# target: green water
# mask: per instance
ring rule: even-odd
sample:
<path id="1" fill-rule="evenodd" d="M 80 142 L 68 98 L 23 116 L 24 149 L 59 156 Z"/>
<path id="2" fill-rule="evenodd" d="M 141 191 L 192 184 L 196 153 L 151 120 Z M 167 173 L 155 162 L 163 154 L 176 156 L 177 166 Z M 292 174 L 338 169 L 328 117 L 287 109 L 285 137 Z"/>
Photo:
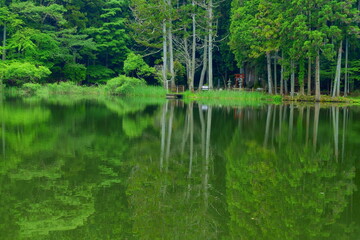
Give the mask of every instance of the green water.
<path id="1" fill-rule="evenodd" d="M 339 239 L 356 240 L 360 238 L 360 194 L 357 190 L 360 186 L 360 107 L 275 105 L 232 107 L 211 106 L 171 101 L 110 98 L 92 99 L 77 99 L 66 97 L 36 98 L 7 98 L 2 100 L 0 112 L 0 240 L 33 239 L 195 239 L 272 239 L 276 240 Z"/>

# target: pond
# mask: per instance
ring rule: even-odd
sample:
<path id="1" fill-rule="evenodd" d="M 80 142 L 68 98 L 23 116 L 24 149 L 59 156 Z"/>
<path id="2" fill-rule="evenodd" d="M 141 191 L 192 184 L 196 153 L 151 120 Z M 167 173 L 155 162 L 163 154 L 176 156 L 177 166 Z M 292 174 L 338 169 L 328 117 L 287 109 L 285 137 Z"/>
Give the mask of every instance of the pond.
<path id="1" fill-rule="evenodd" d="M 1 100 L 0 119 L 0 233 L 1 239 L 162 239 L 317 239 L 341 239 L 358 240 L 360 235 L 360 195 L 358 189 L 360 185 L 360 107 L 313 105 L 255 105 L 235 106 L 207 105 L 194 102 L 166 101 L 161 99 L 117 98 L 100 97 L 92 99 L 54 96 L 49 98 L 31 97 L 25 98 L 7 97 Z"/>

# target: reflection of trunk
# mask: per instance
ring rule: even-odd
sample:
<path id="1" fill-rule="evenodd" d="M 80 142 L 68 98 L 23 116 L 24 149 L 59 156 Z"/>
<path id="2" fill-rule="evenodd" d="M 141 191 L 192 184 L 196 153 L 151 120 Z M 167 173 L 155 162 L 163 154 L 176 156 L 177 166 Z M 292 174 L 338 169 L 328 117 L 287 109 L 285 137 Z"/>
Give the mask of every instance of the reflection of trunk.
<path id="1" fill-rule="evenodd" d="M 293 126 L 294 110 L 294 104 L 291 104 L 290 107 L 289 125 L 289 129 L 288 140 L 289 142 L 292 141 Z"/>
<path id="2" fill-rule="evenodd" d="M 316 59 L 315 64 L 316 62 L 315 75 L 315 101 L 319 102 L 320 100 L 320 54 L 318 49 Z"/>
<path id="3" fill-rule="evenodd" d="M 347 112 L 348 112 L 346 107 L 345 109 L 344 107 L 343 112 L 343 129 L 342 144 L 342 161 L 344 161 L 345 143 L 345 136 L 346 128 Z"/>
<path id="4" fill-rule="evenodd" d="M 282 121 L 283 109 L 283 105 L 280 105 L 279 114 L 279 131 L 278 135 L 279 137 L 278 144 L 279 142 L 279 147 L 281 146 L 280 143 L 281 143 L 282 129 Z"/>
<path id="5" fill-rule="evenodd" d="M 193 103 L 192 101 L 189 105 L 190 110 L 189 113 L 190 131 L 190 154 L 189 165 L 189 169 L 188 176 L 191 177 L 192 170 L 193 156 L 193 151 L 194 143 L 193 145 L 194 129 L 193 111 Z"/>
<path id="6" fill-rule="evenodd" d="M 267 114 L 266 127 L 265 131 L 264 144 L 263 142 L 264 147 L 267 147 L 268 143 L 269 131 L 270 126 L 272 109 L 272 105 L 268 105 Z"/>
<path id="7" fill-rule="evenodd" d="M 189 135 L 190 133 L 190 119 L 189 115 L 190 117 L 189 110 L 190 112 L 189 106 L 186 113 L 185 122 L 185 127 L 183 133 L 181 149 L 181 154 L 183 155 L 185 150 L 185 146 Z"/>
<path id="8" fill-rule="evenodd" d="M 271 59 L 270 52 L 266 52 L 267 62 L 267 66 L 268 82 L 268 93 L 271 94 L 272 94 L 272 80 L 271 65 Z"/>
<path id="9" fill-rule="evenodd" d="M 309 135 L 309 131 L 310 117 L 310 108 L 311 107 L 307 106 L 307 110 L 306 123 L 306 146 L 308 146 Z"/>
<path id="10" fill-rule="evenodd" d="M 272 131 L 271 136 L 272 146 L 274 145 L 275 131 L 276 116 L 277 110 L 276 106 L 274 106 L 274 109 L 272 123 Z"/>
<path id="11" fill-rule="evenodd" d="M 161 122 L 161 145 L 160 162 L 160 170 L 164 169 L 163 168 L 164 157 L 165 147 L 166 129 L 166 115 L 168 106 L 168 102 L 165 102 L 167 103 L 163 105 L 162 115 Z"/>
<path id="12" fill-rule="evenodd" d="M 207 51 L 208 45 L 207 47 L 207 43 L 206 39 L 204 45 L 203 62 L 203 67 L 201 73 L 199 84 L 199 90 L 201 90 L 202 86 L 203 86 L 206 73 L 207 69 Z"/>
<path id="13" fill-rule="evenodd" d="M 169 121 L 168 126 L 167 145 L 165 158 L 166 164 L 166 171 L 168 170 L 169 164 L 169 160 L 171 145 L 172 127 L 173 122 L 174 110 L 174 106 L 172 103 L 171 106 Z"/>
<path id="14" fill-rule="evenodd" d="M 209 171 L 209 167 L 210 149 L 210 144 L 211 132 L 212 108 L 210 105 L 208 108 L 207 120 L 207 124 L 206 143 L 206 152 L 205 156 L 204 175 L 204 204 L 207 209 L 208 203 L 208 187 Z"/>
<path id="15" fill-rule="evenodd" d="M 339 114 L 339 107 L 334 107 L 333 105 L 332 110 L 332 117 L 333 123 L 334 143 L 335 155 L 336 161 L 338 161 L 339 149 Z"/>
<path id="16" fill-rule="evenodd" d="M 315 103 L 314 118 L 313 136 L 313 147 L 316 152 L 317 142 L 318 129 L 319 117 L 320 107 L 320 103 Z"/>
<path id="17" fill-rule="evenodd" d="M 202 156 L 205 157 L 205 133 L 206 129 L 205 128 L 205 123 L 203 114 L 201 106 L 203 106 L 199 104 L 199 112 L 201 127 L 201 142 Z"/>

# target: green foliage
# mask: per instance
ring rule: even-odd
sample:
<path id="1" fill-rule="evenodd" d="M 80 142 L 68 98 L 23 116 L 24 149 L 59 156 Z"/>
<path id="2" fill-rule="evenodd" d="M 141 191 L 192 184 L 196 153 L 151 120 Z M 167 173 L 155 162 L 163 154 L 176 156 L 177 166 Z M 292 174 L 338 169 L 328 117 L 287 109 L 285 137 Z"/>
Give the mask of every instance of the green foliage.
<path id="1" fill-rule="evenodd" d="M 86 68 L 84 65 L 80 64 L 69 63 L 64 66 L 64 74 L 66 79 L 71 81 L 74 82 L 78 83 L 86 79 Z"/>
<path id="2" fill-rule="evenodd" d="M 23 83 L 22 89 L 27 93 L 31 94 L 35 94 L 41 87 L 42 86 L 38 83 L 25 83 L 24 85 Z"/>
<path id="3" fill-rule="evenodd" d="M 145 81 L 140 79 L 124 76 L 125 75 L 121 75 L 108 81 L 106 85 L 106 90 L 109 94 L 118 95 L 123 95 L 130 94 L 134 89 L 135 88 L 139 86 L 145 85 Z"/>
<path id="4" fill-rule="evenodd" d="M 145 62 L 141 56 L 137 54 L 133 53 L 130 53 L 127 57 L 124 63 L 124 71 L 127 76 L 142 78 L 145 78 L 155 74 L 156 71 L 155 68 L 151 67 L 147 64 Z"/>
<path id="5" fill-rule="evenodd" d="M 88 66 L 86 70 L 86 74 L 88 77 L 90 82 L 97 82 L 95 83 L 103 82 L 112 77 L 115 73 L 114 71 L 104 66 L 100 65 L 91 65 L 93 66 Z"/>
<path id="6" fill-rule="evenodd" d="M 17 85 L 21 85 L 24 83 L 29 82 L 33 82 L 38 81 L 49 76 L 51 74 L 50 70 L 46 67 L 42 66 L 37 66 L 34 64 L 27 62 L 20 62 L 14 61 L 16 62 L 9 62 L 9 63 L 5 65 L 4 75 L 4 79 L 9 83 Z"/>

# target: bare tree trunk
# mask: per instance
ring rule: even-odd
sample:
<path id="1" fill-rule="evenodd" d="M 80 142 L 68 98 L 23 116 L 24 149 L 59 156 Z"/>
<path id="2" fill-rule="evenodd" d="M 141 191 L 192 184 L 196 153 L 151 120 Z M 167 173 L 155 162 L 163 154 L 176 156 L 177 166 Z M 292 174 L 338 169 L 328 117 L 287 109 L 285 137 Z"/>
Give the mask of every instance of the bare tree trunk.
<path id="1" fill-rule="evenodd" d="M 291 83 L 290 96 L 293 97 L 294 97 L 295 85 L 295 67 L 294 60 L 291 60 Z"/>
<path id="2" fill-rule="evenodd" d="M 213 89 L 213 25 L 213 1 L 211 0 L 209 0 L 208 8 L 209 20 L 209 26 L 208 32 L 209 30 L 208 39 L 209 43 L 208 50 L 208 56 L 209 54 L 208 61 L 208 65 L 209 63 L 208 70 L 209 88 L 209 89 Z"/>
<path id="3" fill-rule="evenodd" d="M 194 87 L 195 72 L 196 50 L 196 21 L 195 14 L 193 11 L 192 16 L 192 29 L 193 33 L 192 40 L 192 53 L 191 68 L 191 72 L 190 76 L 191 80 L 191 84 L 189 86 L 190 91 L 193 91 Z M 192 0 L 192 7 L 195 8 L 195 2 L 196 1 Z"/>
<path id="4" fill-rule="evenodd" d="M 204 83 L 205 76 L 207 69 L 207 52 L 208 54 L 207 48 L 208 48 L 207 44 L 207 40 L 206 39 L 204 45 L 203 62 L 203 66 L 200 78 L 199 85 L 199 89 L 200 91 Z"/>
<path id="5" fill-rule="evenodd" d="M 315 71 L 315 101 L 319 102 L 320 100 L 320 53 L 318 49 L 315 64 L 316 64 Z"/>
<path id="6" fill-rule="evenodd" d="M 341 69 L 342 51 L 342 45 L 343 41 L 341 41 L 339 47 L 338 53 L 338 57 L 336 71 L 334 82 L 333 88 L 333 92 L 332 97 L 339 97 L 340 95 L 340 83 Z"/>
<path id="7" fill-rule="evenodd" d="M 345 80 L 344 86 L 345 84 L 344 92 L 344 96 L 346 97 L 348 93 L 348 65 L 348 51 L 349 45 L 348 38 L 346 38 L 345 55 L 345 75 L 344 82 Z"/>
<path id="8" fill-rule="evenodd" d="M 308 61 L 308 76 L 307 91 L 307 95 L 311 96 L 309 95 L 311 95 L 311 59 L 309 56 Z"/>
<path id="9" fill-rule="evenodd" d="M 164 88 L 168 89 L 167 74 L 168 67 L 167 64 L 168 61 L 167 56 L 168 55 L 167 50 L 167 33 L 166 22 L 164 19 L 163 24 L 163 63 L 162 74 L 164 86 Z"/>
<path id="10" fill-rule="evenodd" d="M 6 41 L 7 31 L 7 27 L 6 23 L 4 23 L 3 30 L 3 47 L 2 60 L 5 61 L 6 59 Z"/>
<path id="11" fill-rule="evenodd" d="M 280 83 L 280 95 L 283 95 L 284 93 L 283 85 L 284 83 L 284 70 L 283 63 L 281 64 L 281 68 Z M 283 52 L 282 54 L 282 61 L 283 59 Z"/>
<path id="12" fill-rule="evenodd" d="M 277 51 L 274 56 L 274 93 L 277 94 L 277 54 L 278 56 Z"/>
<path id="13" fill-rule="evenodd" d="M 271 65 L 271 59 L 270 52 L 266 52 L 267 62 L 267 66 L 268 82 L 268 93 L 270 94 L 274 93 L 272 91 L 272 80 Z"/>

